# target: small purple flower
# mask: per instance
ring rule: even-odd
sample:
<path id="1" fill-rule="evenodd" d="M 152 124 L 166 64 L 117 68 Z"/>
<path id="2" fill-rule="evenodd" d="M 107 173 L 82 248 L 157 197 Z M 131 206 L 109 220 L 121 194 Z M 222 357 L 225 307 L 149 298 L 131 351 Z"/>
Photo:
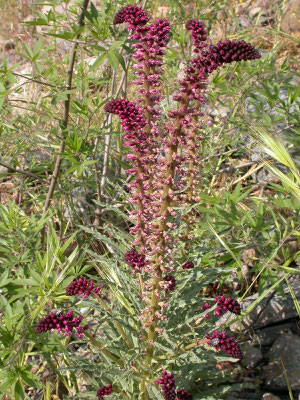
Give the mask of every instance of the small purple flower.
<path id="1" fill-rule="evenodd" d="M 86 278 L 81 277 L 77 279 L 75 279 L 67 286 L 66 291 L 66 295 L 70 296 L 77 295 L 83 295 L 82 298 L 87 298 L 92 292 L 94 293 L 98 293 L 100 289 L 100 287 L 99 286 L 95 288 L 94 289 L 94 284 L 92 280 L 88 282 Z"/>
<path id="2" fill-rule="evenodd" d="M 115 16 L 113 23 L 114 25 L 121 24 L 126 22 L 130 24 L 129 25 L 128 28 L 134 30 L 136 29 L 136 27 L 145 25 L 150 19 L 150 18 L 147 13 L 142 7 L 135 5 L 127 5 L 119 10 Z"/>
<path id="3" fill-rule="evenodd" d="M 177 392 L 177 399 L 180 400 L 192 400 L 193 398 L 192 394 L 182 389 L 178 389 Z"/>
<path id="4" fill-rule="evenodd" d="M 135 273 L 139 272 L 146 264 L 144 255 L 140 254 L 134 250 L 129 250 L 131 251 L 126 252 L 124 256 L 126 263 L 132 268 Z"/>
<path id="5" fill-rule="evenodd" d="M 104 396 L 110 395 L 112 392 L 112 385 L 110 384 L 107 386 L 102 386 L 97 392 L 97 397 L 100 399 L 104 398 Z"/>
<path id="6" fill-rule="evenodd" d="M 205 311 L 209 309 L 211 307 L 209 303 L 207 302 L 202 305 L 202 310 Z"/>
<path id="7" fill-rule="evenodd" d="M 171 275 L 167 275 L 161 280 L 165 283 L 163 283 L 163 287 L 165 288 L 166 294 L 168 291 L 172 291 L 174 290 L 176 285 L 176 281 L 174 277 Z"/>
<path id="8" fill-rule="evenodd" d="M 239 346 L 235 341 L 233 337 L 226 335 L 224 331 L 220 332 L 217 329 L 210 334 L 206 334 L 206 338 L 212 341 L 208 344 L 213 347 L 218 351 L 220 349 L 227 353 L 228 354 L 233 358 L 242 359 L 242 355 L 241 350 Z"/>
<path id="9" fill-rule="evenodd" d="M 155 383 L 161 385 L 162 389 L 162 395 L 165 400 L 175 400 L 176 398 L 175 384 L 175 380 L 173 375 L 172 373 L 168 373 L 164 370 L 163 369 L 161 378 L 155 381 Z"/>
<path id="10" fill-rule="evenodd" d="M 194 266 L 193 262 L 189 261 L 185 262 L 182 263 L 182 268 L 185 270 L 194 268 Z"/>
<path id="11" fill-rule="evenodd" d="M 233 313 L 238 315 L 241 313 L 241 309 L 240 305 L 237 301 L 236 299 L 229 297 L 225 298 L 224 294 L 219 298 L 215 298 L 214 300 L 217 305 L 215 312 L 216 315 L 220 316 L 224 313 L 223 312 L 229 311 Z"/>
<path id="12" fill-rule="evenodd" d="M 35 331 L 36 334 L 45 332 L 54 329 L 58 332 L 64 332 L 64 335 L 69 336 L 75 327 L 78 337 L 82 339 L 82 330 L 87 329 L 87 325 L 82 328 L 80 324 L 83 319 L 83 316 L 75 317 L 73 316 L 73 312 L 70 310 L 64 315 L 61 310 L 57 313 L 50 312 L 50 313 L 39 321 L 36 326 Z"/>
<path id="13" fill-rule="evenodd" d="M 208 302 L 204 303 L 202 306 L 202 310 L 205 311 L 209 309 L 210 307 L 211 309 L 211 307 Z M 205 317 L 207 319 L 209 319 L 209 314 L 206 314 Z"/>

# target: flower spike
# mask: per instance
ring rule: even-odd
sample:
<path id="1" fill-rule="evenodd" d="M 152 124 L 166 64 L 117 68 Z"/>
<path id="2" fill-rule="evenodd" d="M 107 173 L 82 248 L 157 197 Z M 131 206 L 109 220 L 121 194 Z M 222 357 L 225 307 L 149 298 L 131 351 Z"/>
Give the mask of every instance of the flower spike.
<path id="1" fill-rule="evenodd" d="M 136 27 L 145 25 L 150 19 L 150 18 L 147 13 L 142 7 L 135 5 L 127 5 L 119 10 L 115 16 L 113 23 L 114 25 L 121 24 L 126 22 L 130 24 L 129 25 L 128 28 L 134 30 L 136 29 Z"/>

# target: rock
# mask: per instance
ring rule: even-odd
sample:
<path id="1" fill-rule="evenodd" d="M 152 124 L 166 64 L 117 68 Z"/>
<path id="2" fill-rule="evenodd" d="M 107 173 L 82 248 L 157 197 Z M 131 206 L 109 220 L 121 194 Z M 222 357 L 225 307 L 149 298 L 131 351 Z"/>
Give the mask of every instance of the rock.
<path id="1" fill-rule="evenodd" d="M 244 250 L 242 254 L 242 258 L 245 264 L 246 264 L 251 267 L 255 266 L 254 265 L 254 260 L 258 259 L 257 258 L 256 250 L 254 248 L 251 248 Z"/>
<path id="2" fill-rule="evenodd" d="M 287 379 L 293 391 L 300 391 L 300 336 L 291 333 L 287 333 L 277 338 L 268 354 L 269 360 L 269 364 L 265 367 L 264 372 L 265 378 L 266 376 L 265 383 L 266 387 L 273 390 L 278 390 L 287 391 L 287 386 L 284 372 L 284 368 L 286 373 Z"/>
<path id="3" fill-rule="evenodd" d="M 282 400 L 279 397 L 271 393 L 266 393 L 262 396 L 262 400 Z"/>
<path id="4" fill-rule="evenodd" d="M 241 277 L 246 284 L 249 285 L 250 283 L 252 274 L 250 268 L 248 264 L 242 263 L 241 266 Z"/>
<path id="5" fill-rule="evenodd" d="M 300 4 L 299 0 L 288 0 L 285 5 L 284 7 L 282 20 L 281 25 L 281 30 L 287 33 L 291 33 L 300 31 Z"/>
<path id="6" fill-rule="evenodd" d="M 246 316 L 242 322 L 245 328 L 255 330 L 266 327 L 266 326 L 284 321 L 288 319 L 298 317 L 296 309 L 288 287 L 284 287 L 284 291 L 286 298 L 283 297 L 274 291 L 267 296 Z M 242 311 L 246 310 L 258 297 L 258 293 L 245 299 L 241 304 Z M 300 287 L 299 282 L 291 283 L 291 287 L 298 301 L 300 300 Z M 235 324 L 230 328 L 233 329 Z"/>
<path id="7" fill-rule="evenodd" d="M 263 357 L 261 350 L 259 348 L 249 345 L 248 345 L 244 351 L 243 349 L 243 365 L 249 368 L 254 368 L 262 361 Z"/>
<path id="8" fill-rule="evenodd" d="M 255 18 L 261 11 L 262 13 L 262 8 L 258 6 L 259 7 L 254 7 L 250 9 L 249 14 L 250 18 Z"/>
<path id="9" fill-rule="evenodd" d="M 279 336 L 289 332 L 294 328 L 295 328 L 295 324 L 291 322 L 287 323 L 270 327 L 265 328 L 258 331 L 255 336 L 255 341 L 259 343 L 260 346 L 271 346 L 274 342 Z"/>

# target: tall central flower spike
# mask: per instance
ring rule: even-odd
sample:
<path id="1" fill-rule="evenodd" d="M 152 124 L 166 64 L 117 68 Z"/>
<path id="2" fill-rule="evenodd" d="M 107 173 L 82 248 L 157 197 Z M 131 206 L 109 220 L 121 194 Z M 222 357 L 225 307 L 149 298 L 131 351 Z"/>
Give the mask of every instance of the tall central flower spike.
<path id="1" fill-rule="evenodd" d="M 161 86 L 163 57 L 169 38 L 169 21 L 160 18 L 149 24 L 149 17 L 145 10 L 136 5 L 128 5 L 120 10 L 115 17 L 114 24 L 127 23 L 131 33 L 130 38 L 137 42 L 132 45 L 135 51 L 133 67 L 137 78 L 132 82 L 139 86 L 137 98 L 133 102 L 117 99 L 109 101 L 105 106 L 106 111 L 118 115 L 125 133 L 125 143 L 130 149 L 127 159 L 133 164 L 127 172 L 133 175 L 133 179 L 129 186 L 131 194 L 131 201 L 135 207 L 130 216 L 134 224 L 130 231 L 135 238 L 131 245 L 136 253 L 130 253 L 127 261 L 135 273 L 142 273 L 144 281 L 141 285 L 142 296 L 145 306 L 142 312 L 141 320 L 148 337 L 147 355 L 151 358 L 154 351 L 153 343 L 158 333 L 162 331 L 159 321 L 165 319 L 163 311 L 166 306 L 166 299 L 175 285 L 175 279 L 172 274 L 174 267 L 174 260 L 177 255 L 176 242 L 172 236 L 175 225 L 176 213 L 173 206 L 194 204 L 198 200 L 197 193 L 201 140 L 203 139 L 199 133 L 206 121 L 200 110 L 201 105 L 205 102 L 204 95 L 209 74 L 222 65 L 233 61 L 252 60 L 260 57 L 258 51 L 243 41 L 226 41 L 212 45 L 207 42 L 207 32 L 204 24 L 197 20 L 190 20 L 186 26 L 191 35 L 196 55 L 189 61 L 184 73 L 184 78 L 178 82 L 180 87 L 173 97 L 178 103 L 177 108 L 171 109 L 167 123 L 160 118 L 161 110 L 160 105 L 163 93 Z M 187 226 L 186 238 L 189 238 L 188 226 L 193 220 L 193 215 L 182 218 L 181 222 Z M 137 254 L 144 267 L 130 259 Z M 192 262 L 185 262 L 181 268 L 188 269 L 193 267 Z"/>
<path id="2" fill-rule="evenodd" d="M 169 39 L 169 22 L 164 19 L 158 19 L 150 24 L 146 25 L 150 18 L 141 7 L 134 5 L 128 5 L 119 10 L 114 20 L 114 24 L 128 22 L 128 29 L 132 31 L 130 38 L 138 42 L 132 45 L 135 50 L 133 57 L 137 62 L 132 65 L 135 70 L 136 79 L 133 83 L 141 87 L 137 92 L 139 96 L 135 101 L 137 108 L 143 115 L 146 124 L 138 130 L 132 129 L 130 138 L 126 135 L 125 139 L 129 138 L 131 143 L 127 140 L 125 144 L 131 147 L 132 153 L 128 154 L 127 159 L 134 164 L 127 172 L 133 175 L 135 179 L 129 184 L 132 196 L 130 201 L 137 206 L 130 216 L 135 225 L 130 231 L 136 238 L 131 247 L 139 247 L 141 253 L 149 258 L 149 243 L 152 243 L 152 222 L 157 216 L 159 209 L 158 202 L 153 199 L 159 196 L 155 186 L 155 171 L 158 167 L 157 162 L 158 155 L 161 151 L 162 138 L 159 118 L 160 110 L 157 106 L 161 99 L 160 89 L 162 72 L 161 68 L 163 61 L 164 49 Z M 146 263 L 145 271 L 152 273 L 153 269 L 151 263 Z M 121 119 L 122 124 L 122 115 L 119 115 Z M 107 107 L 107 112 L 111 112 Z"/>

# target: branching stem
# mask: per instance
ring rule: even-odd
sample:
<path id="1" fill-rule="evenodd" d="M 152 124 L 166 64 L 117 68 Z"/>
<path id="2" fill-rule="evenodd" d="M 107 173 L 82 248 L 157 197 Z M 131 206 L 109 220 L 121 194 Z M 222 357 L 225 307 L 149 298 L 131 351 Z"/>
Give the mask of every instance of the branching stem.
<path id="1" fill-rule="evenodd" d="M 65 147 L 65 133 L 63 130 L 59 150 L 59 152 L 56 157 L 55 163 L 52 176 L 47 195 L 43 209 L 43 213 L 46 213 L 49 207 L 57 182 L 60 172 L 62 157 Z M 72 46 L 70 53 L 69 65 L 68 65 L 66 85 L 66 90 L 71 90 L 72 86 L 72 80 L 75 61 L 78 44 L 75 42 Z M 62 122 L 62 126 L 64 127 L 64 131 L 68 126 L 70 105 L 71 103 L 71 93 L 67 93 L 67 98 L 64 103 L 64 110 Z M 84 13 L 87 9 L 89 0 L 83 0 L 82 7 L 82 11 L 79 17 L 78 22 L 78 26 L 82 27 L 84 23 Z M 76 39 L 79 39 L 81 33 L 77 33 Z"/>

